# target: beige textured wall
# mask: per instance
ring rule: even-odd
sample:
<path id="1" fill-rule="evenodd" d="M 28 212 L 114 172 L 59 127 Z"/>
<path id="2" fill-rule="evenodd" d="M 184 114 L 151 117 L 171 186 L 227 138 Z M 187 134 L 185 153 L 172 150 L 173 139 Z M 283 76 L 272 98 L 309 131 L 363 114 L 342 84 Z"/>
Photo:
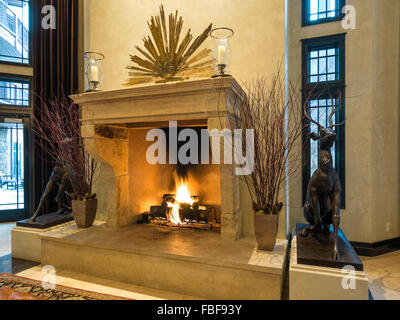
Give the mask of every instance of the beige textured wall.
<path id="1" fill-rule="evenodd" d="M 214 26 L 226 26 L 234 29 L 235 35 L 232 41 L 232 73 L 238 81 L 250 80 L 257 74 L 268 74 L 277 63 L 284 56 L 284 0 L 203 0 L 199 1 L 175 0 L 156 1 L 152 0 L 85 0 L 87 8 L 90 8 L 90 16 L 86 15 L 86 22 L 85 29 L 90 28 L 90 36 L 86 36 L 86 48 L 103 53 L 106 57 L 104 64 L 104 90 L 117 89 L 122 87 L 122 83 L 127 79 L 126 65 L 130 64 L 129 54 L 137 53 L 133 46 L 138 45 L 142 46 L 142 37 L 149 34 L 147 23 L 150 17 L 159 13 L 160 2 L 164 4 L 164 8 L 167 14 L 178 10 L 184 21 L 183 32 L 190 28 L 195 37 L 199 34 L 212 22 Z M 213 44 L 211 37 L 204 44 L 211 49 Z"/>
<path id="2" fill-rule="evenodd" d="M 399 200 L 399 89 L 399 0 L 347 0 L 346 3 L 355 7 L 357 16 L 357 25 L 355 30 L 344 30 L 340 22 L 336 22 L 301 28 L 301 0 L 289 0 L 288 15 L 288 62 L 290 79 L 301 84 L 301 39 L 304 39 L 347 32 L 346 39 L 346 155 L 346 210 L 342 211 L 342 227 L 350 240 L 371 243 L 400 236 Z M 291 227 L 303 220 L 301 206 L 301 180 L 299 179 L 290 184 Z M 390 231 L 386 230 L 387 224 L 390 224 Z"/>
<path id="3" fill-rule="evenodd" d="M 223 26 L 230 27 L 236 31 L 231 43 L 232 49 L 231 73 L 239 82 L 252 80 L 259 74 L 268 75 L 273 71 L 284 56 L 284 40 L 285 0 L 203 0 L 199 1 L 177 0 L 163 0 L 166 13 L 173 12 L 177 9 L 184 20 L 184 32 L 190 27 L 195 37 L 199 34 L 212 22 L 214 27 Z M 103 64 L 104 70 L 104 81 L 103 90 L 109 90 L 123 88 L 122 84 L 127 78 L 127 72 L 125 68 L 129 63 L 129 54 L 136 53 L 134 45 L 142 45 L 142 37 L 149 34 L 147 22 L 151 15 L 158 15 L 160 1 L 149 0 L 145 1 L 133 0 L 85 0 L 85 50 L 93 50 L 105 54 L 106 58 Z M 252 209 L 246 189 L 242 185 L 241 202 L 247 204 L 247 209 L 243 221 L 243 235 L 253 235 Z M 285 219 L 282 215 L 280 230 L 280 236 L 285 237 Z M 209 38 L 204 45 L 212 49 L 213 41 Z"/>
<path id="4" fill-rule="evenodd" d="M 400 1 L 396 0 L 375 1 L 373 3 L 373 15 L 374 27 L 373 34 L 375 39 L 373 48 L 375 65 L 373 72 L 374 84 L 372 102 L 373 107 L 372 138 L 373 136 L 372 153 L 373 171 L 372 176 L 373 180 L 372 184 L 377 191 L 373 193 L 372 220 L 372 238 L 377 241 L 400 236 L 400 209 L 398 205 L 399 197 L 399 185 L 400 173 L 398 169 L 400 146 L 399 129 L 399 69 L 400 61 L 399 57 L 400 35 L 399 23 Z M 386 232 L 386 226 L 389 222 L 391 231 Z"/>

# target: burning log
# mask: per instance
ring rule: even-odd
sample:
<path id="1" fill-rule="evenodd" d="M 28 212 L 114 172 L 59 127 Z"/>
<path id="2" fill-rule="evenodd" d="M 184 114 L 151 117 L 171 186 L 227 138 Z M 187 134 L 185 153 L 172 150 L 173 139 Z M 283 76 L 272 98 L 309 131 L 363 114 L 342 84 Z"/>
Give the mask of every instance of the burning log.
<path id="1" fill-rule="evenodd" d="M 184 206 L 183 205 L 179 212 L 180 217 L 182 221 L 188 220 L 195 221 L 199 221 L 208 223 L 209 222 L 213 222 L 215 219 L 214 209 L 215 208 L 202 206 L 197 208 L 188 208 Z"/>
<path id="2" fill-rule="evenodd" d="M 165 226 L 178 228 L 195 229 L 208 230 L 212 230 L 213 226 L 212 224 L 206 223 L 189 223 L 176 225 L 165 219 L 155 218 L 150 221 L 150 224 L 162 226 Z"/>
<path id="3" fill-rule="evenodd" d="M 166 219 L 167 207 L 161 206 L 151 206 L 150 209 L 150 217 L 155 218 L 161 217 L 165 217 Z"/>
<path id="4" fill-rule="evenodd" d="M 214 208 L 209 206 L 199 205 L 199 196 L 191 196 L 191 203 L 182 203 L 176 200 L 176 194 L 164 194 L 161 206 L 151 206 L 149 212 L 144 220 L 148 223 L 173 227 L 174 226 L 178 227 L 202 229 L 211 230 L 215 224 L 216 226 L 215 212 Z M 177 214 L 179 212 L 180 223 L 170 221 L 171 212 L 175 209 Z M 179 210 L 174 206 L 179 203 Z"/>
<path id="5" fill-rule="evenodd" d="M 188 220 L 195 221 L 207 222 L 211 222 L 215 220 L 215 213 L 213 207 L 201 206 L 197 205 L 194 209 L 190 205 L 182 204 L 179 213 L 180 217 L 182 221 Z M 162 206 L 152 206 L 150 209 L 150 218 L 167 218 L 167 213 L 170 208 Z"/>

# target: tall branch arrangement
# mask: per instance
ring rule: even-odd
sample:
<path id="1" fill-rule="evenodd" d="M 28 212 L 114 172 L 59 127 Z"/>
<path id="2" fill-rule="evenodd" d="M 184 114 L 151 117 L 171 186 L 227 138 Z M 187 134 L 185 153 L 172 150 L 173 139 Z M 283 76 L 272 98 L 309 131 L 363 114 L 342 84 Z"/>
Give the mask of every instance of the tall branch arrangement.
<path id="1" fill-rule="evenodd" d="M 42 141 L 41 146 L 57 164 L 63 167 L 69 174 L 74 193 L 73 198 L 83 200 L 89 200 L 96 197 L 92 194 L 93 178 L 98 163 L 91 157 L 85 149 L 83 139 L 81 135 L 81 130 L 79 112 L 79 108 L 71 101 L 67 97 L 63 96 L 61 100 L 51 99 L 47 102 L 42 102 L 37 114 L 33 118 L 33 130 L 37 138 Z"/>
<path id="2" fill-rule="evenodd" d="M 242 85 L 246 95 L 245 99 L 237 99 L 233 110 L 230 114 L 230 120 L 233 127 L 241 130 L 254 129 L 254 154 L 246 155 L 254 158 L 254 169 L 251 175 L 241 177 L 248 186 L 253 204 L 253 209 L 257 212 L 262 212 L 268 214 L 278 214 L 283 206 L 282 196 L 284 191 L 286 180 L 294 178 L 299 171 L 301 154 L 301 148 L 298 148 L 298 144 L 301 140 L 303 129 L 303 122 L 301 96 L 299 91 L 289 84 L 287 102 L 285 96 L 285 84 L 279 68 L 269 81 L 262 77 L 258 77 L 254 82 Z M 246 150 L 244 144 L 242 150 Z"/>
<path id="3" fill-rule="evenodd" d="M 178 20 L 178 12 L 169 15 L 168 30 L 164 9 L 162 5 L 160 8 L 160 15 L 151 18 L 148 24 L 153 39 L 148 36 L 143 38 L 145 50 L 135 46 L 138 52 L 142 54 L 144 58 L 134 55 L 130 55 L 130 59 L 136 65 L 132 66 L 127 66 L 130 78 L 125 85 L 133 85 L 163 79 L 159 82 L 182 80 L 184 76 L 194 75 L 202 73 L 211 73 L 213 64 L 212 59 L 203 60 L 210 56 L 211 49 L 204 49 L 195 55 L 194 54 L 200 46 L 207 38 L 212 28 L 212 23 L 192 42 L 193 36 L 190 29 L 187 32 L 181 43 L 179 44 L 183 23 L 181 15 Z"/>

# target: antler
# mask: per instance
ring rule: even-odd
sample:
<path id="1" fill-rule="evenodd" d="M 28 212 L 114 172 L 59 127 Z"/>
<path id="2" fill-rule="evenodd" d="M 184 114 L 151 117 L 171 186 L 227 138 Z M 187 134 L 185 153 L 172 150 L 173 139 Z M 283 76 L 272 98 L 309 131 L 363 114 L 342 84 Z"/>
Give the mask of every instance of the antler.
<path id="1" fill-rule="evenodd" d="M 309 114 L 308 113 L 309 108 L 307 107 L 305 107 L 304 110 L 305 117 L 311 122 L 318 126 L 319 129 L 323 126 L 311 118 Z"/>
<path id="2" fill-rule="evenodd" d="M 336 127 L 342 126 L 345 123 L 346 119 L 341 123 L 339 124 L 334 124 L 333 122 L 333 118 L 336 113 L 337 113 L 338 109 L 333 109 L 333 110 L 330 116 L 329 117 L 329 123 L 331 125 L 327 128 L 331 130 L 335 128 Z"/>
<path id="3" fill-rule="evenodd" d="M 329 117 L 329 123 L 331 125 L 327 128 L 331 130 L 335 128 L 335 127 L 339 127 L 343 125 L 345 123 L 346 119 L 341 123 L 339 124 L 334 124 L 333 122 L 333 118 L 336 113 L 337 113 L 338 109 L 333 109 L 333 110 L 330 116 Z M 334 102 L 333 98 L 331 98 L 331 105 L 333 106 L 335 105 Z M 341 100 L 341 94 L 339 91 L 339 96 L 338 98 L 340 102 Z"/>

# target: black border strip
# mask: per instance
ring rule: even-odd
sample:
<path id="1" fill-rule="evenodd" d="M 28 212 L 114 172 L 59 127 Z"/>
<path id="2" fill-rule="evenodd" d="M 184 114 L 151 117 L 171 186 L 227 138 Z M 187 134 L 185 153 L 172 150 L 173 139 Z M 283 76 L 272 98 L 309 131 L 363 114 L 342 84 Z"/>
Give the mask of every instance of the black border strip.
<path id="1" fill-rule="evenodd" d="M 396 237 L 398 238 L 394 238 L 386 240 L 373 243 L 355 242 L 350 242 L 357 253 L 357 254 L 361 256 L 374 257 L 393 252 L 400 250 L 400 237 Z"/>

